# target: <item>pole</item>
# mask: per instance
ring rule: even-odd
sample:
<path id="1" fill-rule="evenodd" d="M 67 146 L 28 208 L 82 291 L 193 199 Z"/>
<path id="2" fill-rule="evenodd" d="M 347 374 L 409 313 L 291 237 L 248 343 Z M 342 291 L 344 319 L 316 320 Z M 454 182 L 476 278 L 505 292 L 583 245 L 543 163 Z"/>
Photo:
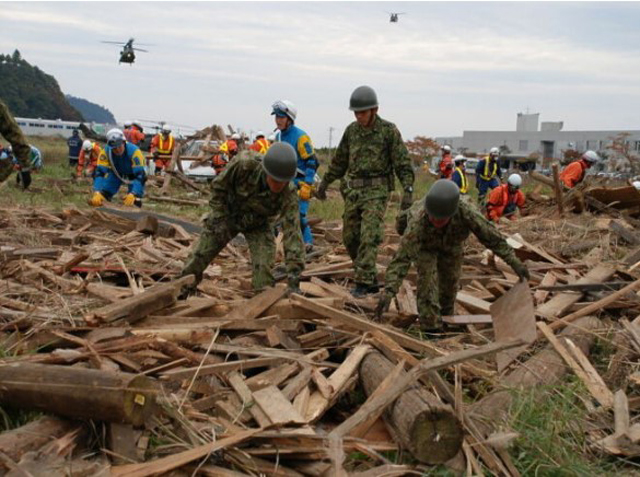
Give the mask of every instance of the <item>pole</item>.
<path id="1" fill-rule="evenodd" d="M 559 178 L 558 164 L 554 163 L 552 166 L 554 186 L 555 194 L 557 203 L 558 211 L 561 217 L 564 215 L 563 198 L 562 185 Z"/>

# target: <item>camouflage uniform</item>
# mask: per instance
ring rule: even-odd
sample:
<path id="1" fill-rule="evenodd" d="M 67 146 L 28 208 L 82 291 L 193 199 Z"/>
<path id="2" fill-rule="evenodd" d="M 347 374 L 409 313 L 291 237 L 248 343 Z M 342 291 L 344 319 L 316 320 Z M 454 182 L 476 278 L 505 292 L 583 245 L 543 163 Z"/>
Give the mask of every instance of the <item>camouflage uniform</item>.
<path id="1" fill-rule="evenodd" d="M 342 177 L 341 189 L 345 202 L 343 217 L 343 242 L 355 266 L 355 282 L 373 286 L 375 281 L 377 250 L 383 239 L 383 221 L 390 193 L 394 188 L 394 171 L 404 188 L 413 187 L 414 174 L 406 147 L 396 126 L 376 115 L 373 125 L 368 129 L 354 122 L 347 127 L 323 181 L 327 185 Z"/>
<path id="2" fill-rule="evenodd" d="M 440 326 L 439 319 L 440 315 L 452 315 L 462 267 L 463 245 L 470 233 L 474 234 L 484 246 L 493 251 L 510 266 L 524 266 L 516 257 L 513 250 L 495 227 L 480 214 L 474 206 L 465 201 L 460 201 L 458 209 L 447 225 L 439 229 L 431 224 L 424 207 L 424 200 L 415 203 L 408 212 L 410 217 L 408 228 L 392 261 L 387 269 L 385 279 L 385 292 L 395 296 L 413 261 L 416 265 L 418 278 L 417 289 L 417 299 L 420 321 L 425 328 L 436 328 Z"/>
<path id="3" fill-rule="evenodd" d="M 21 171 L 30 171 L 30 158 L 31 150 L 24 137 L 21 130 L 8 109 L 4 102 L 0 101 L 0 133 L 12 146 L 14 156 L 17 158 Z M 0 161 L 0 183 L 4 182 L 10 175 L 13 169 L 13 163 L 9 160 Z"/>
<path id="4" fill-rule="evenodd" d="M 272 270 L 275 259 L 275 244 L 273 232 L 274 224 L 279 218 L 283 223 L 285 260 L 290 285 L 298 280 L 300 274 L 304 267 L 304 248 L 299 219 L 297 191 L 291 183 L 280 193 L 272 193 L 266 182 L 266 175 L 260 162 L 251 158 L 240 158 L 230 162 L 223 172 L 211 183 L 212 194 L 209 203 L 211 209 L 205 221 L 204 228 L 197 245 L 188 260 L 181 275 L 194 274 L 198 283 L 202 280 L 204 270 L 225 246 L 231 240 L 239 233 L 243 233 L 248 243 L 252 259 L 253 273 L 252 286 L 256 290 L 275 284 Z"/>

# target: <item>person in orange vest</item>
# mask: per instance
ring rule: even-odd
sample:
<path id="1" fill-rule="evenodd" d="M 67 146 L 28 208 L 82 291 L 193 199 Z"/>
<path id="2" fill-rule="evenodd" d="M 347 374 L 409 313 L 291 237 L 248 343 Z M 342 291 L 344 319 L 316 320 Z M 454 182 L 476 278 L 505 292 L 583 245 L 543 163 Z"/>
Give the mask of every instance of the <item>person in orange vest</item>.
<path id="1" fill-rule="evenodd" d="M 254 142 L 249 148 L 249 149 L 264 155 L 270 147 L 270 143 L 265 137 L 264 133 L 262 131 L 258 131 Z"/>
<path id="2" fill-rule="evenodd" d="M 449 145 L 445 145 L 441 148 L 442 156 L 439 165 L 440 178 L 445 179 L 450 179 L 453 174 L 454 167 L 453 162 L 451 156 L 451 148 Z"/>
<path id="3" fill-rule="evenodd" d="M 454 170 L 451 179 L 460 188 L 460 193 L 463 197 L 467 195 L 469 190 L 468 181 L 466 174 L 465 164 L 468 159 L 461 155 L 457 155 L 454 160 Z"/>
<path id="4" fill-rule="evenodd" d="M 99 144 L 91 142 L 90 140 L 85 140 L 82 145 L 82 149 L 79 155 L 76 175 L 79 179 L 83 174 L 83 168 L 85 176 L 93 177 L 97 165 L 98 159 L 102 151 L 102 149 Z"/>
<path id="5" fill-rule="evenodd" d="M 589 150 L 584 153 L 579 160 L 571 163 L 561 172 L 559 178 L 561 182 L 563 182 L 566 187 L 571 188 L 575 187 L 578 184 L 583 181 L 587 170 L 600 160 L 599 155 L 593 151 Z"/>
<path id="6" fill-rule="evenodd" d="M 487 204 L 486 211 L 487 218 L 492 221 L 498 223 L 501 217 L 506 217 L 511 220 L 515 220 L 515 213 L 517 208 L 523 209 L 525 202 L 525 197 L 520 188 L 522 184 L 522 177 L 518 174 L 513 173 L 509 177 L 506 184 L 503 184 L 491 190 Z"/>
<path id="7" fill-rule="evenodd" d="M 145 139 L 145 135 L 142 127 L 139 123 L 130 121 L 125 121 L 125 127 L 123 132 L 127 142 L 137 145 Z"/>
<path id="8" fill-rule="evenodd" d="M 239 134 L 234 133 L 231 138 L 225 141 L 219 148 L 219 153 L 213 156 L 212 161 L 212 166 L 218 176 L 221 173 L 229 162 L 238 154 L 238 146 L 236 141 L 240 138 Z"/>
<path id="9" fill-rule="evenodd" d="M 156 167 L 156 174 L 163 173 L 166 168 L 168 167 L 171 160 L 170 156 L 173 152 L 175 141 L 171 133 L 171 129 L 166 124 L 162 126 L 161 132 L 156 135 L 152 140 L 150 150 L 153 155 Z M 161 158 L 160 155 L 165 156 Z"/>

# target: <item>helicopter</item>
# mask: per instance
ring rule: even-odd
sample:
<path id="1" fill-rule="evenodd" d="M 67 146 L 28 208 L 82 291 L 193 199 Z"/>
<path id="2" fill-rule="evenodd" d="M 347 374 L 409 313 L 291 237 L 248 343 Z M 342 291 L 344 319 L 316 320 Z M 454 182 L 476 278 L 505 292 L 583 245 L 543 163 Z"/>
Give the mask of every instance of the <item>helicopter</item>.
<path id="1" fill-rule="evenodd" d="M 120 56 L 119 63 L 127 63 L 131 65 L 135 62 L 135 55 L 134 51 L 149 52 L 143 49 L 133 47 L 134 38 L 130 38 L 126 43 L 121 42 L 107 41 L 102 41 L 102 43 L 115 44 L 123 46 Z"/>
<path id="2" fill-rule="evenodd" d="M 387 12 L 390 16 L 390 20 L 388 20 L 392 23 L 397 23 L 399 19 L 398 18 L 399 15 L 405 14 L 405 12 L 399 12 L 395 13 Z"/>

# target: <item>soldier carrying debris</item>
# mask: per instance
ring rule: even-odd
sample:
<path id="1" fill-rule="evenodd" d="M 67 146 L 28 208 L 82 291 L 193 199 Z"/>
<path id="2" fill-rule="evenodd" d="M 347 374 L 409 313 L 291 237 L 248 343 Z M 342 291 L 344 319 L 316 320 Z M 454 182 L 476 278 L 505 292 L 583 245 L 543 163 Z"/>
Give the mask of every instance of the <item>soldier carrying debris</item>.
<path id="1" fill-rule="evenodd" d="M 253 267 L 252 285 L 255 291 L 275 284 L 272 270 L 275 259 L 275 245 L 273 229 L 276 220 L 281 219 L 283 224 L 285 257 L 290 292 L 299 292 L 300 275 L 304 267 L 304 249 L 299 219 L 296 190 L 291 181 L 296 176 L 296 153 L 290 145 L 285 143 L 275 143 L 261 161 L 249 157 L 233 160 L 211 184 L 210 212 L 205 220 L 204 229 L 181 274 L 183 276 L 195 274 L 196 283 L 184 289 L 182 296 L 193 293 L 197 284 L 203 279 L 203 272 L 226 245 L 239 233 L 243 233 L 248 243 Z"/>
<path id="2" fill-rule="evenodd" d="M 368 293 L 375 293 L 378 289 L 376 278 L 376 262 L 377 252 L 383 238 L 383 220 L 390 193 L 394 188 L 394 172 L 400 181 L 404 191 L 401 203 L 401 210 L 408 209 L 412 203 L 414 175 L 407 149 L 396 126 L 378 116 L 378 100 L 375 92 L 370 86 L 360 86 L 351 95 L 349 109 L 353 111 L 357 120 L 346 128 L 335 155 L 315 195 L 322 200 L 326 199 L 326 190 L 333 181 L 344 177 L 342 190 L 345 201 L 343 217 L 343 238 L 345 246 L 354 264 L 356 287 L 352 292 L 354 296 L 361 297 Z"/>
<path id="3" fill-rule="evenodd" d="M 28 188 L 31 182 L 30 165 L 30 158 L 31 150 L 24 137 L 21 130 L 4 102 L 0 101 L 0 133 L 12 146 L 14 155 L 20 166 L 21 181 L 24 189 Z M 4 160 L 0 159 L 0 183 L 4 182 L 10 175 L 14 167 L 14 165 L 7 154 Z"/>
<path id="4" fill-rule="evenodd" d="M 462 268 L 463 245 L 470 233 L 474 234 L 484 246 L 488 248 L 510 265 L 521 280 L 528 280 L 530 276 L 526 266 L 516 258 L 513 250 L 495 227 L 484 218 L 472 205 L 465 201 L 461 201 L 459 189 L 452 181 L 441 179 L 434 183 L 423 201 L 416 202 L 408 212 L 410 216 L 408 228 L 392 261 L 387 269 L 385 277 L 385 290 L 381 295 L 375 313 L 375 320 L 381 320 L 383 312 L 389 309 L 391 301 L 398 291 L 413 261 L 416 265 L 418 273 L 417 300 L 421 330 L 426 332 L 437 333 L 443 329 L 439 318 L 443 315 L 450 315 L 454 313 L 454 304 Z"/>

